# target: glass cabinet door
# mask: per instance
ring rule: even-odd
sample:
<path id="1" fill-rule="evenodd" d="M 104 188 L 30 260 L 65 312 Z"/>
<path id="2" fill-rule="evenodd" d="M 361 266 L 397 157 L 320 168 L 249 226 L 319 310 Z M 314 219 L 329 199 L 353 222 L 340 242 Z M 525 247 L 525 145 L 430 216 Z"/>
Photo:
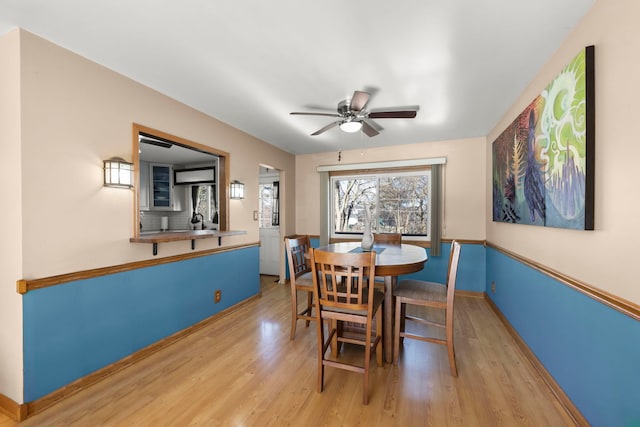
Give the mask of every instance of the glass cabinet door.
<path id="1" fill-rule="evenodd" d="M 171 165 L 150 164 L 151 186 L 151 204 L 153 208 L 171 208 L 172 170 Z"/>

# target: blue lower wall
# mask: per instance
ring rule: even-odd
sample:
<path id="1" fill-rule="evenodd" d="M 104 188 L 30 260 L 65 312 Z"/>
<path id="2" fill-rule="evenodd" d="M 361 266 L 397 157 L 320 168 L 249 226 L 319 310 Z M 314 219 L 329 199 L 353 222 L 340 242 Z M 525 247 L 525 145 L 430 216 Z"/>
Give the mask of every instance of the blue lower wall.
<path id="1" fill-rule="evenodd" d="M 476 292 L 485 292 L 485 247 L 481 244 L 462 244 L 456 287 L 456 289 L 460 290 Z M 429 249 L 425 249 L 428 256 L 428 260 L 425 264 L 423 270 L 409 275 L 400 276 L 399 280 L 407 278 L 445 283 L 446 277 L 451 245 L 443 242 L 440 256 L 432 256 Z M 319 247 L 319 238 L 312 238 L 310 241 L 312 247 Z M 285 269 L 287 279 L 288 277 L 288 262 Z"/>
<path id="2" fill-rule="evenodd" d="M 28 402 L 38 399 L 57 389 L 127 356 L 141 349 L 259 293 L 260 289 L 259 268 L 259 247 L 251 247 L 197 258 L 62 284 L 29 292 L 23 296 L 24 354 L 24 400 Z M 217 288 L 222 291 L 222 301 L 214 305 L 214 292 Z"/>
<path id="3" fill-rule="evenodd" d="M 461 248 L 456 285 L 456 290 L 476 292 L 485 292 L 485 247 L 481 244 L 462 244 Z M 451 245 L 447 243 L 443 243 L 441 249 L 441 255 L 437 256 L 431 256 L 430 249 L 426 249 L 428 257 L 428 261 L 424 265 L 423 270 L 410 275 L 400 276 L 399 280 L 406 278 L 444 283 L 446 281 Z"/>
<path id="4" fill-rule="evenodd" d="M 491 248 L 486 248 L 486 292 L 540 361 L 577 407 L 593 426 L 640 426 L 640 322 L 604 305 L 564 284 Z M 492 294 L 490 287 L 493 281 L 496 285 L 496 292 Z"/>
<path id="5" fill-rule="evenodd" d="M 198 258 L 74 282 L 29 292 L 23 296 L 25 401 L 30 402 L 235 304 L 259 293 L 259 248 L 253 247 Z M 639 426 L 640 420 L 640 322 L 602 304 L 542 273 L 494 249 L 477 244 L 463 244 L 456 289 L 478 292 L 486 292 L 533 352 L 591 424 L 595 426 Z M 441 257 L 430 256 L 423 270 L 406 277 L 443 282 L 445 278 L 450 246 L 444 243 Z M 221 288 L 223 297 L 221 303 L 213 304 L 213 292 Z M 491 292 L 491 282 L 496 282 L 496 293 Z M 314 238 L 311 246 L 318 247 L 318 241 Z"/>

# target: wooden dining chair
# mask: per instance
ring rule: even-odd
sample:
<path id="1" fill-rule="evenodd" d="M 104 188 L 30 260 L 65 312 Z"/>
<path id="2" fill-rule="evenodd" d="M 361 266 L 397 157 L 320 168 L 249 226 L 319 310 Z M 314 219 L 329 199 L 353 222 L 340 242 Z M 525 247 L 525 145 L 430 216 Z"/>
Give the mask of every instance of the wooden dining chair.
<path id="1" fill-rule="evenodd" d="M 378 367 L 383 365 L 382 330 L 382 305 L 385 295 L 367 284 L 374 282 L 376 251 L 360 253 L 337 253 L 311 249 L 312 275 L 314 282 L 314 295 L 316 307 L 318 352 L 318 392 L 323 392 L 324 376 L 324 367 L 329 366 L 364 374 L 363 387 L 363 404 L 368 404 L 368 385 L 371 354 L 375 350 Z M 364 345 L 364 364 L 357 364 L 340 358 L 339 351 L 341 343 Z M 346 322 L 358 324 L 362 329 L 362 335 L 345 332 L 342 324 Z M 332 344 L 337 357 L 327 356 L 327 351 Z M 327 336 L 324 330 L 324 320 L 329 325 Z M 375 331 L 373 323 L 375 319 Z"/>
<path id="2" fill-rule="evenodd" d="M 402 233 L 374 233 L 374 243 L 381 243 L 399 245 L 402 243 Z"/>
<path id="3" fill-rule="evenodd" d="M 285 238 L 285 244 L 287 256 L 289 272 L 289 278 L 291 290 L 291 305 L 292 311 L 290 341 L 295 339 L 297 321 L 301 319 L 305 320 L 305 326 L 308 327 L 311 320 L 316 320 L 316 316 L 312 313 L 313 303 L 313 283 L 310 264 L 305 257 L 305 253 L 311 248 L 309 235 L 305 236 L 299 236 L 292 238 Z M 307 298 L 304 304 L 304 308 L 300 312 L 298 297 L 298 292 L 303 292 Z"/>
<path id="4" fill-rule="evenodd" d="M 401 338 L 410 338 L 445 345 L 448 351 L 448 355 L 451 372 L 454 377 L 458 375 L 455 357 L 453 334 L 454 304 L 454 299 L 457 271 L 460 254 L 460 244 L 454 240 L 451 247 L 447 277 L 445 284 L 418 280 L 406 279 L 399 282 L 393 292 L 396 301 L 395 312 L 394 350 L 393 357 L 394 364 L 398 364 L 400 342 Z M 445 310 L 445 323 L 431 321 L 417 316 L 406 315 L 406 304 Z M 444 328 L 446 339 L 410 333 L 405 331 L 405 319 L 428 325 Z"/>

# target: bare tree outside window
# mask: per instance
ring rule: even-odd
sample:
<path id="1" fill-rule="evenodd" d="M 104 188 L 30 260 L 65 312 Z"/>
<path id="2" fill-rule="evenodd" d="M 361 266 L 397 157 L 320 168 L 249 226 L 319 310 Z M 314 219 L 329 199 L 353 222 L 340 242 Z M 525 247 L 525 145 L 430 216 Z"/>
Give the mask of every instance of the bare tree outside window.
<path id="1" fill-rule="evenodd" d="M 332 222 L 333 235 L 356 234 L 361 234 L 364 228 L 365 208 L 370 205 L 372 214 L 372 225 L 374 232 L 383 233 L 400 233 L 405 236 L 419 236 L 428 238 L 430 222 L 430 175 L 428 170 L 419 172 L 406 172 L 353 176 L 337 176 L 331 178 L 333 203 L 332 210 L 333 215 Z"/>
<path id="2" fill-rule="evenodd" d="M 428 229 L 429 181 L 426 175 L 420 176 L 405 176 L 381 177 L 379 182 L 378 225 L 378 232 L 389 232 L 400 233 L 404 235 L 428 235 Z"/>
<path id="3" fill-rule="evenodd" d="M 259 228 L 269 228 L 273 226 L 272 221 L 274 209 L 274 188 L 273 184 L 259 184 Z"/>
<path id="4" fill-rule="evenodd" d="M 201 214 L 206 222 L 210 222 L 214 221 L 214 217 L 216 212 L 214 196 L 211 185 L 198 185 L 197 196 L 197 201 L 195 205 L 195 209 L 196 213 Z"/>
<path id="5" fill-rule="evenodd" d="M 376 181 L 372 179 L 343 179 L 334 181 L 334 190 L 335 216 L 334 221 L 336 225 L 335 231 L 340 232 L 361 232 L 364 228 L 364 220 L 365 216 L 364 211 L 365 206 L 369 206 L 375 204 L 377 185 Z"/>

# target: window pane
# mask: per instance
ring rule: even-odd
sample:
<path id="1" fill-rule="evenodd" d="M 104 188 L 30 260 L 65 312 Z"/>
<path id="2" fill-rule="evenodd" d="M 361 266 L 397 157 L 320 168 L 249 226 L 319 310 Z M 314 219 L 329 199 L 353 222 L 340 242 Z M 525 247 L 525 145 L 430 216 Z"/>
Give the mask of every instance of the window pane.
<path id="1" fill-rule="evenodd" d="M 273 184 L 259 184 L 259 228 L 265 228 L 272 227 L 273 199 Z"/>
<path id="2" fill-rule="evenodd" d="M 361 233 L 364 227 L 365 213 L 365 206 L 374 206 L 376 201 L 377 185 L 376 179 L 366 178 L 347 178 L 343 179 L 335 179 L 333 191 L 334 202 L 333 206 L 334 218 L 334 233 Z"/>
<path id="3" fill-rule="evenodd" d="M 198 187 L 196 207 L 196 212 L 202 215 L 205 221 L 212 221 L 213 213 L 212 205 L 211 200 L 211 185 L 200 185 Z"/>
<path id="4" fill-rule="evenodd" d="M 350 176 L 337 176 L 331 178 L 332 235 L 361 234 L 364 228 L 365 214 L 365 206 L 370 206 L 372 214 L 372 227 L 374 232 L 383 233 L 400 233 L 406 236 L 413 236 L 423 239 L 429 239 L 430 221 L 430 176 L 428 171 L 405 172 L 401 171 L 386 173 Z"/>
<path id="5" fill-rule="evenodd" d="M 381 177 L 379 187 L 378 232 L 398 232 L 404 235 L 428 235 L 428 201 L 429 183 L 427 175 L 417 176 L 393 176 Z"/>

